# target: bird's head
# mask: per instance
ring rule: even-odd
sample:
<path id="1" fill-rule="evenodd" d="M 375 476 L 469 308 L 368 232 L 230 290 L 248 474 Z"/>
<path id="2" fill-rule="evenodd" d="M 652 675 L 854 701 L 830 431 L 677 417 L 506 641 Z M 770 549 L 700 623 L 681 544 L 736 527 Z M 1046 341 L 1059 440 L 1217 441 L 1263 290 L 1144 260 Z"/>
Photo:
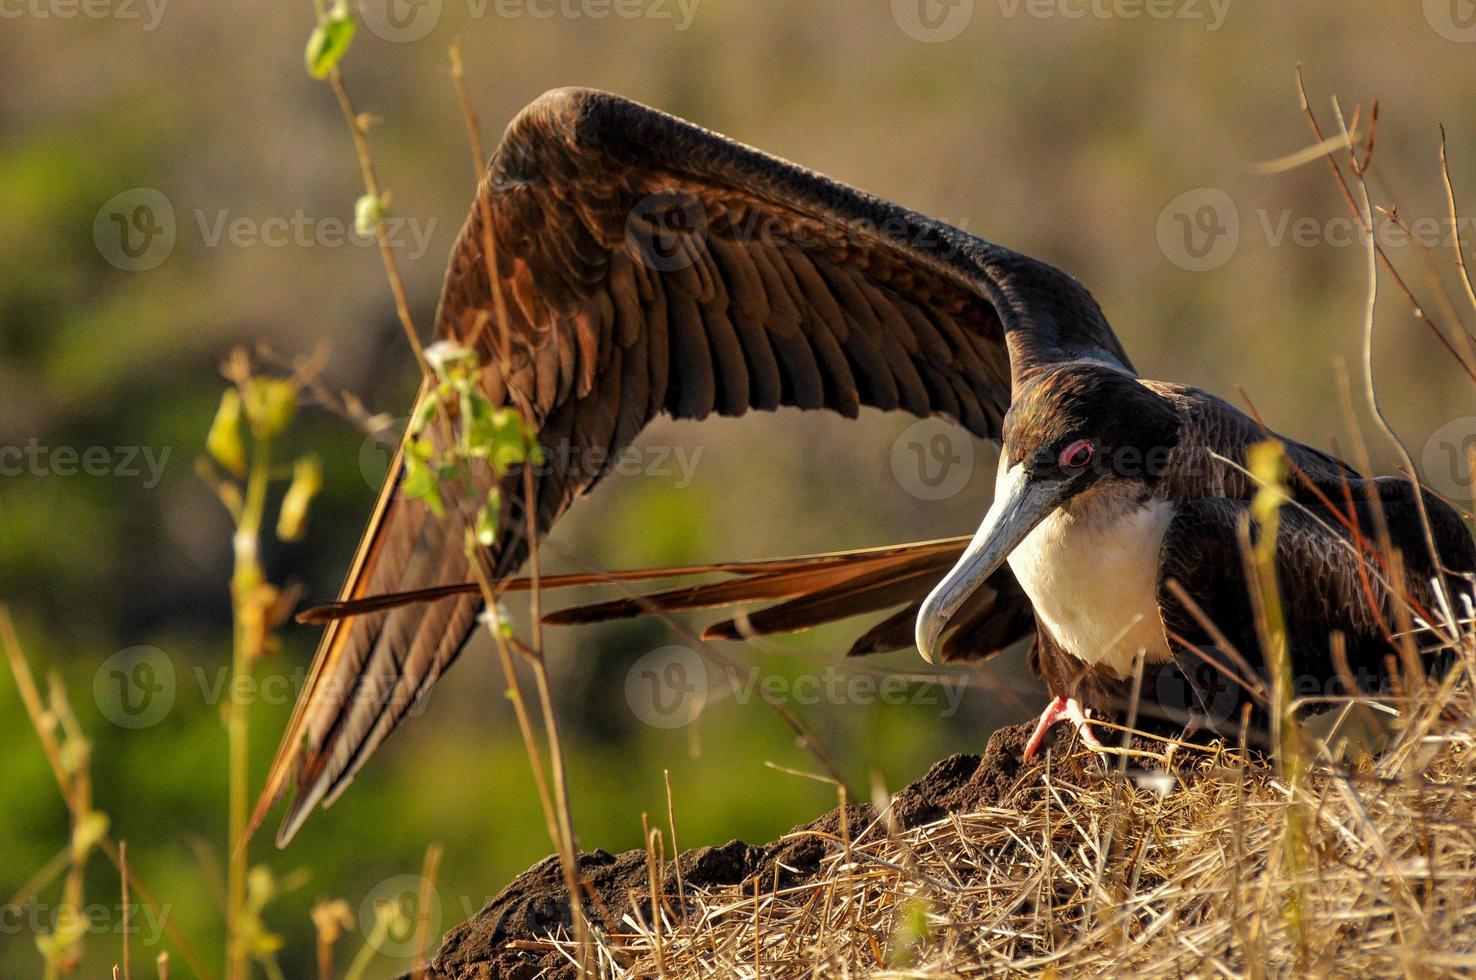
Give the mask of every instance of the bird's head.
<path id="1" fill-rule="evenodd" d="M 1135 378 L 1107 366 L 1074 363 L 1044 371 L 1019 386 L 1003 424 L 1001 453 L 993 503 L 964 555 L 925 600 L 916 623 L 916 638 L 920 652 L 929 661 L 966 616 L 960 616 L 980 586 L 1042 521 L 1058 509 L 1072 510 L 1089 502 L 1132 507 L 1151 496 L 1166 467 L 1178 435 L 1178 415 L 1167 399 Z"/>

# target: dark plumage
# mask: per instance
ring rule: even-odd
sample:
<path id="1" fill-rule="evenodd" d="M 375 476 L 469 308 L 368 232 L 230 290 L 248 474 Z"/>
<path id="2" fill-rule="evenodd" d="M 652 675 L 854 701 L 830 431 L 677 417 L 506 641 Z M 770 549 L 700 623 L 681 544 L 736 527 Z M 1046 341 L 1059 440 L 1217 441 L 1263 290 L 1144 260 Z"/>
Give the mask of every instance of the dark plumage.
<path id="1" fill-rule="evenodd" d="M 540 97 L 510 124 L 452 253 L 436 321 L 436 335 L 482 352 L 489 398 L 527 409 L 549 460 L 573 462 L 540 469 L 528 500 L 521 472 L 503 481 L 503 522 L 487 557 L 496 575 L 513 575 L 530 552 L 525 514 L 533 507 L 542 533 L 600 479 L 604 465 L 658 414 L 697 419 L 786 405 L 856 415 L 861 406 L 952 418 L 979 438 L 1004 439 L 1006 466 L 1051 486 L 1053 514 L 1153 514 L 1152 532 L 1166 542 L 1161 570 L 1195 594 L 1207 587 L 1206 611 L 1245 622 L 1234 529 L 1252 489 L 1242 474 L 1209 456 L 1211 450 L 1238 461 L 1260 430 L 1234 408 L 1195 389 L 1140 380 L 1091 295 L 1062 271 L 615 95 L 563 89 Z M 296 794 L 278 840 L 285 843 L 315 804 L 331 802 L 459 653 L 481 609 L 461 550 L 462 529 L 395 493 L 404 470 L 395 461 L 338 603 L 269 778 L 256 819 L 295 782 Z M 708 630 L 715 637 L 799 629 L 866 612 L 891 611 L 856 643 L 853 654 L 907 647 L 916 628 L 927 653 L 941 660 L 981 659 L 1034 632 L 1031 663 L 1055 695 L 1077 695 L 1106 711 L 1122 678 L 1047 627 L 1040 563 L 1004 553 L 976 575 L 967 538 L 844 554 L 647 573 L 649 579 L 698 570 L 726 576 L 718 582 L 554 613 L 550 622 L 583 622 L 650 611 L 774 603 Z M 1298 657 L 1322 670 L 1326 633 L 1343 629 L 1358 657 L 1373 660 L 1386 641 L 1371 628 L 1342 559 L 1321 525 L 1289 514 L 1283 533 Z M 1324 454 L 1287 442 L 1293 462 L 1335 503 L 1351 492 L 1363 523 L 1371 500 L 1384 499 L 1417 596 L 1431 564 L 1410 528 L 1408 483 L 1365 480 Z M 1429 497 L 1447 567 L 1463 573 L 1476 566 L 1470 542 L 1455 512 Z M 1117 471 L 1062 475 L 1060 452 L 1083 437 L 1116 457 Z M 1171 598 L 1162 599 L 1164 625 L 1190 645 L 1204 640 Z M 1140 457 L 1139 473 L 1129 476 L 1122 453 Z M 1297 492 L 1316 511 L 1324 501 Z M 946 585 L 946 616 L 935 600 Z M 494 244 L 495 276 L 484 247 Z"/>

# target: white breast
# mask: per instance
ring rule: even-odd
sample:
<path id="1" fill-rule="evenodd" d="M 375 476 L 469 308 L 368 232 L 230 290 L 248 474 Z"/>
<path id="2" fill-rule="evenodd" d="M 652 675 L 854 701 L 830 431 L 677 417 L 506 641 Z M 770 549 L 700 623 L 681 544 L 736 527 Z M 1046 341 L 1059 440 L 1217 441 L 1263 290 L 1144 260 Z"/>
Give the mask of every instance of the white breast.
<path id="1" fill-rule="evenodd" d="M 1160 662 L 1170 657 L 1158 611 L 1157 576 L 1160 547 L 1174 508 L 1169 502 L 1155 498 L 1142 505 L 1111 500 L 1081 501 L 1072 510 L 1058 509 L 1029 534 L 1010 556 L 1008 562 L 1033 605 L 1036 614 L 1063 648 L 1081 660 L 1110 670 L 1121 678 L 1130 677 L 1137 654 L 1146 651 L 1149 662 Z"/>

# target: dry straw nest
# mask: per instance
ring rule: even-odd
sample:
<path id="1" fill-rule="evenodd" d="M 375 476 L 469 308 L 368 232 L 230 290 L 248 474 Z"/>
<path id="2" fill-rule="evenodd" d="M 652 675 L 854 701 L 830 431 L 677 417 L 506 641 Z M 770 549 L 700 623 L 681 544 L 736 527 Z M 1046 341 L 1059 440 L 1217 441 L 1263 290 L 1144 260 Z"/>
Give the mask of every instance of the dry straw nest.
<path id="1" fill-rule="evenodd" d="M 1345 762 L 1331 762 L 1342 738 L 1315 740 L 1303 774 L 1294 776 L 1259 753 L 1224 747 L 1177 751 L 1167 766 L 1138 771 L 1121 760 L 1105 765 L 1073 739 L 993 785 L 996 798 L 907 827 L 866 807 L 839 811 L 871 817 L 850 827 L 844 819 L 795 831 L 822 839 L 824 857 L 804 875 L 778 861 L 739 884 L 702 888 L 671 881 L 673 864 L 652 858 L 647 867 L 662 900 L 659 921 L 651 917 L 651 890 L 598 939 L 600 971 L 608 977 L 936 977 L 1005 975 L 1224 976 L 1304 975 L 1431 976 L 1464 974 L 1476 967 L 1476 798 L 1471 702 L 1462 678 L 1410 699 L 1392 746 L 1378 755 L 1344 749 Z M 574 960 L 577 951 L 566 937 L 547 937 L 538 945 Z M 980 772 L 1016 743 L 987 751 Z M 1347 705 L 1340 722 L 1367 709 Z"/>

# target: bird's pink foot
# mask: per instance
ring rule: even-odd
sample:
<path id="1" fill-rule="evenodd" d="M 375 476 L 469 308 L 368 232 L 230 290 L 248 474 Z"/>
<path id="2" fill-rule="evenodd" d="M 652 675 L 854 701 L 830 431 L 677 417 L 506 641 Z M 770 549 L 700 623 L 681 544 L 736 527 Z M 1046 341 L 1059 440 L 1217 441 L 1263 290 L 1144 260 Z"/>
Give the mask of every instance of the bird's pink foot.
<path id="1" fill-rule="evenodd" d="M 1071 721 L 1084 745 L 1093 752 L 1101 753 L 1107 751 L 1091 729 L 1091 721 L 1087 713 L 1074 698 L 1055 697 L 1042 713 L 1035 729 L 1027 743 L 1023 753 L 1023 760 L 1028 761 L 1036 754 L 1047 733 L 1062 721 Z"/>

